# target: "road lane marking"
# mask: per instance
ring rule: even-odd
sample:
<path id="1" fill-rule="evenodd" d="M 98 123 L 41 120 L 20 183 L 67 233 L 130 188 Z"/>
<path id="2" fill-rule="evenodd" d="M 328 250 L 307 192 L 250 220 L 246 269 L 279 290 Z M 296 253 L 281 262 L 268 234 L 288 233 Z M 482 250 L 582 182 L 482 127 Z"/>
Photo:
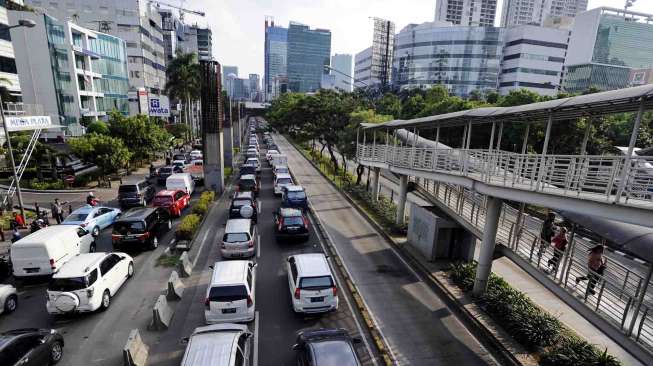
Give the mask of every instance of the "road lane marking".
<path id="1" fill-rule="evenodd" d="M 192 264 L 192 268 L 194 269 L 197 261 L 199 258 L 204 248 L 205 242 L 206 244 L 206 239 L 209 233 L 213 227 L 209 225 L 209 227 L 205 233 L 203 238 L 200 244 L 200 246 L 196 254 Z M 231 183 L 225 187 L 223 192 L 220 196 L 215 202 L 214 205 L 219 206 L 223 200 L 227 199 L 228 195 L 232 187 L 232 183 Z M 211 210 L 207 211 L 207 216 L 210 215 Z"/>
<path id="2" fill-rule="evenodd" d="M 262 210 L 262 202 L 261 200 L 257 200 L 258 206 L 257 204 L 258 214 L 261 214 Z"/>
<path id="3" fill-rule="evenodd" d="M 261 251 L 260 246 L 261 241 L 260 236 L 260 234 L 257 234 L 257 258 L 260 258 Z"/>
<path id="4" fill-rule="evenodd" d="M 209 233 L 211 231 L 211 227 L 209 227 L 206 231 L 203 237 L 201 242 L 200 247 L 194 259 L 192 264 L 192 268 L 195 268 L 196 263 L 200 256 L 199 254 L 200 254 L 203 248 L 204 243 L 205 243 Z"/>
<path id="5" fill-rule="evenodd" d="M 258 356 L 259 324 L 259 318 L 260 316 L 259 311 L 255 311 L 254 329 L 254 341 L 253 362 L 253 366 L 258 366 Z"/>

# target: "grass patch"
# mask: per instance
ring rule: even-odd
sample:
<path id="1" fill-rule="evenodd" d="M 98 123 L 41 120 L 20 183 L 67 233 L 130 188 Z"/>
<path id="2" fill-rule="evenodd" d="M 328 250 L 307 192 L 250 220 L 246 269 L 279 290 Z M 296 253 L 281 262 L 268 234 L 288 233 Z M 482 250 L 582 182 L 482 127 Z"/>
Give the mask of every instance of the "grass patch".
<path id="1" fill-rule="evenodd" d="M 180 256 L 178 255 L 168 255 L 164 253 L 157 259 L 155 266 L 168 267 L 175 267 L 178 265 Z"/>
<path id="2" fill-rule="evenodd" d="M 228 179 L 233 173 L 233 168 L 231 167 L 224 167 L 224 171 L 225 179 Z"/>

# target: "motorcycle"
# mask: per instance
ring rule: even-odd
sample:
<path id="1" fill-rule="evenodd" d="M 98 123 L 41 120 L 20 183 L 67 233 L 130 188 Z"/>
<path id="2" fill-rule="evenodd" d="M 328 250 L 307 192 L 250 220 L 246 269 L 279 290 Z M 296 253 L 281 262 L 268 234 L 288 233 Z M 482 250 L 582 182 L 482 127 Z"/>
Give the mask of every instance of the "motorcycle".
<path id="1" fill-rule="evenodd" d="M 30 225 L 30 232 L 33 233 L 39 230 L 48 226 L 49 226 L 48 222 L 42 218 L 38 218 L 38 219 L 33 220 L 31 224 Z"/>

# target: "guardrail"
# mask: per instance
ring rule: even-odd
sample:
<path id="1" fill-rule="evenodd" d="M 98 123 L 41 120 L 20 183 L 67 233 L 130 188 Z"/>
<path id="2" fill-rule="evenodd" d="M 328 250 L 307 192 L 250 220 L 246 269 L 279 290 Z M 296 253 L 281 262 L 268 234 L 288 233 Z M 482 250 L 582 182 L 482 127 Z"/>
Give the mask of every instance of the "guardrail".
<path id="1" fill-rule="evenodd" d="M 358 161 L 383 164 L 396 167 L 433 172 L 440 172 L 469 177 L 494 185 L 609 202 L 614 203 L 625 203 L 651 208 L 653 203 L 653 157 L 633 157 L 628 160 L 625 156 L 559 155 L 544 155 L 524 154 L 495 150 L 442 149 L 384 145 L 358 145 L 357 150 Z"/>

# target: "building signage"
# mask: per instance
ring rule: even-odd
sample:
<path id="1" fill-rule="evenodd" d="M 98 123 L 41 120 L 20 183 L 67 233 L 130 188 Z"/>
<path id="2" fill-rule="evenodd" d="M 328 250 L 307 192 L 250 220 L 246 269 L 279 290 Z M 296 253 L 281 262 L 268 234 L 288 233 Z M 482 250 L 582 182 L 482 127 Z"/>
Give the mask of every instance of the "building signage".
<path id="1" fill-rule="evenodd" d="M 7 125 L 7 129 L 9 132 L 30 130 L 45 129 L 59 126 L 53 126 L 51 120 L 50 116 L 6 116 L 5 121 Z"/>
<path id="2" fill-rule="evenodd" d="M 170 111 L 169 102 L 168 98 L 161 96 L 155 97 L 149 97 L 149 115 L 156 117 L 170 117 Z"/>

